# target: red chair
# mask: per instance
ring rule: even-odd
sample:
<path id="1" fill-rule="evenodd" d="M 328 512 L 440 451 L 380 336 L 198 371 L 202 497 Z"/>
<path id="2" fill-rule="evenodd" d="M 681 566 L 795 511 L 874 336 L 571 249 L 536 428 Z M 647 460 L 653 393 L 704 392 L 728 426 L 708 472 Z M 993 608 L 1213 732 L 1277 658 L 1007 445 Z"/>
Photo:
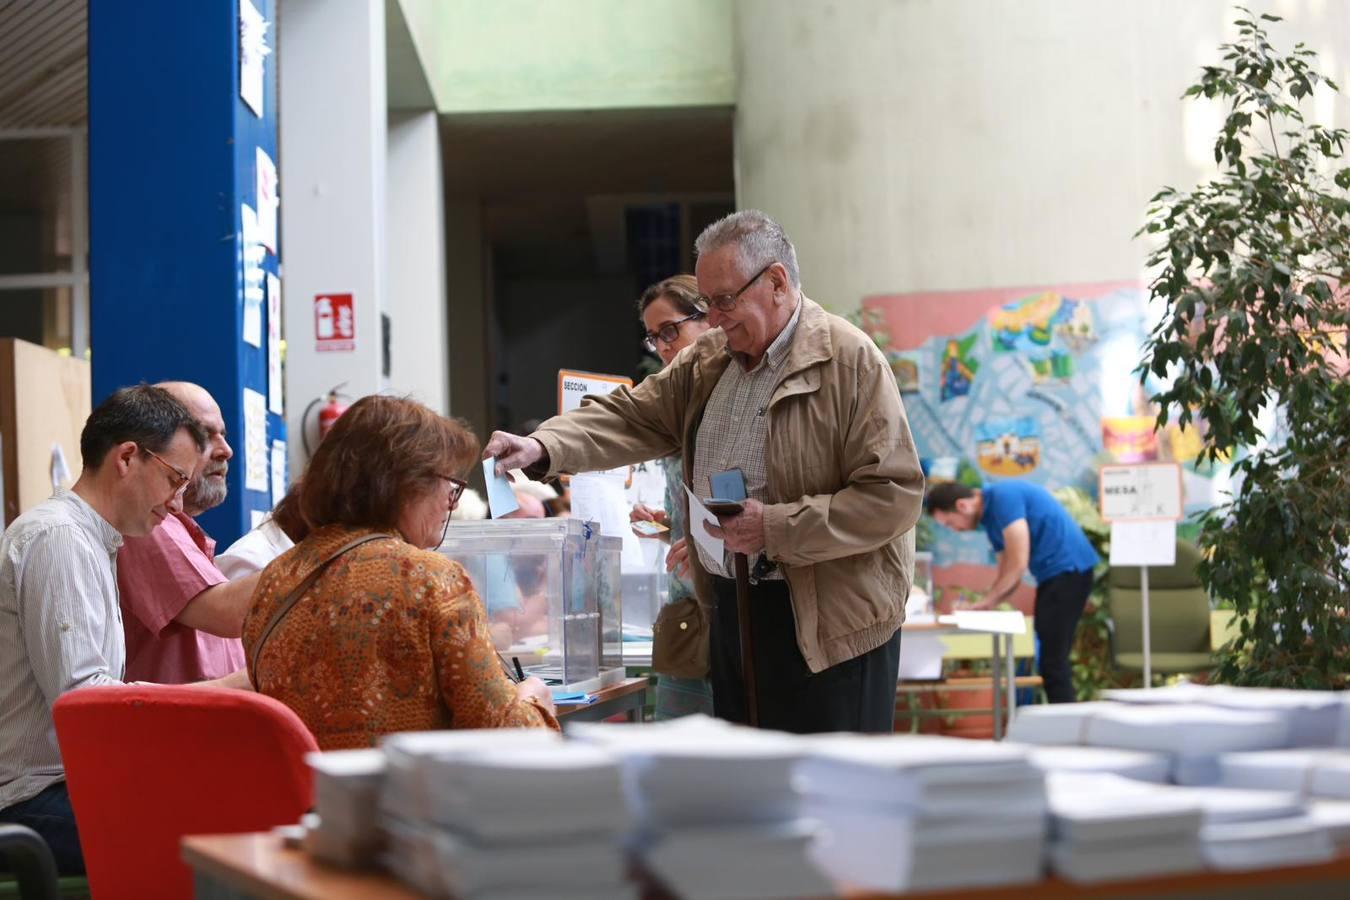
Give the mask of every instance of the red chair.
<path id="1" fill-rule="evenodd" d="M 296 714 L 277 700 L 244 691 L 173 686 L 149 687 L 90 687 L 64 694 L 55 702 L 53 713 L 92 894 L 97 900 L 191 898 L 193 886 L 190 870 L 180 859 L 180 841 L 185 835 L 253 832 L 295 822 L 313 806 L 312 776 L 303 756 L 318 749 L 314 738 Z"/>

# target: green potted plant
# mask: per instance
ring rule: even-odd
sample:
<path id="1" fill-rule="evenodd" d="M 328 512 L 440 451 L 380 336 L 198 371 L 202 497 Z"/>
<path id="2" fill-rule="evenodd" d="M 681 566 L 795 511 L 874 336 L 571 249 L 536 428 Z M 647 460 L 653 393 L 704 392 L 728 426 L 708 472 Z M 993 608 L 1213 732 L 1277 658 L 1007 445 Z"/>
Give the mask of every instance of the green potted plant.
<path id="1" fill-rule="evenodd" d="M 1317 91 L 1337 91 L 1336 85 L 1315 71 L 1316 55 L 1301 44 L 1286 54 L 1269 43 L 1265 23 L 1280 19 L 1242 9 L 1235 42 L 1221 45 L 1222 62 L 1206 66 L 1184 96 L 1223 103 L 1227 113 L 1213 148 L 1219 174 L 1188 192 L 1166 187 L 1154 197 L 1142 233 L 1155 242 L 1148 261 L 1157 272 L 1150 291 L 1164 312 L 1146 342 L 1138 373 L 1165 384 L 1155 395 L 1159 428 L 1171 419 L 1184 426 L 1203 417 L 1201 458 L 1210 462 L 1233 458 L 1234 487 L 1229 500 L 1206 513 L 1200 522 L 1201 577 L 1213 597 L 1236 608 L 1240 631 L 1220 652 L 1216 679 L 1233 684 L 1342 689 L 1350 683 L 1350 618 L 1346 618 L 1350 583 L 1350 387 L 1346 366 L 1346 337 L 1350 330 L 1350 170 L 1343 156 L 1348 132 L 1305 119 L 1304 108 Z"/>

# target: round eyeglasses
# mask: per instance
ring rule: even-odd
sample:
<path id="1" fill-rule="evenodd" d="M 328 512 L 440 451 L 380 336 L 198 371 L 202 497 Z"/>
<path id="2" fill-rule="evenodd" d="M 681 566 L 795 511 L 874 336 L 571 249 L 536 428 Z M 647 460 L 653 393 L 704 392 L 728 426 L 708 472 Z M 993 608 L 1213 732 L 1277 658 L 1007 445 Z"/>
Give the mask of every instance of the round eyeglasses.
<path id="1" fill-rule="evenodd" d="M 679 327 L 686 322 L 703 318 L 707 314 L 702 311 L 697 311 L 680 319 L 663 324 L 656 332 L 647 332 L 643 341 L 643 345 L 649 352 L 657 353 L 657 339 L 668 345 L 673 345 L 679 337 Z"/>

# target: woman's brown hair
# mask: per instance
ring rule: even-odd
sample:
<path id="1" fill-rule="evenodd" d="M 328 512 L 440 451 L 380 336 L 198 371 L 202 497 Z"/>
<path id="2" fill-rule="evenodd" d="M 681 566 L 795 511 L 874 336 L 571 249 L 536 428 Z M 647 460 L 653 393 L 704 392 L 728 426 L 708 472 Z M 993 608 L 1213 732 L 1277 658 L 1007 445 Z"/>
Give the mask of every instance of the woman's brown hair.
<path id="1" fill-rule="evenodd" d="M 300 510 L 301 482 L 295 481 L 290 487 L 282 499 L 273 509 L 271 514 L 273 521 L 288 538 L 294 543 L 300 543 L 308 534 L 309 529 L 303 518 Z"/>
<path id="2" fill-rule="evenodd" d="M 708 308 L 706 298 L 699 292 L 696 279 L 693 275 L 683 274 L 665 279 L 648 287 L 639 298 L 638 305 L 639 316 L 645 313 L 646 309 L 659 298 L 666 297 L 676 309 L 684 315 L 691 315 L 701 312 L 706 313 Z"/>
<path id="3" fill-rule="evenodd" d="M 464 424 L 447 418 L 410 399 L 373 395 L 358 400 L 338 419 L 330 433 L 320 443 L 305 472 L 299 504 L 301 517 L 311 530 L 335 523 L 358 527 L 395 528 L 403 506 L 443 476 L 462 476 L 480 453 L 480 442 Z"/>

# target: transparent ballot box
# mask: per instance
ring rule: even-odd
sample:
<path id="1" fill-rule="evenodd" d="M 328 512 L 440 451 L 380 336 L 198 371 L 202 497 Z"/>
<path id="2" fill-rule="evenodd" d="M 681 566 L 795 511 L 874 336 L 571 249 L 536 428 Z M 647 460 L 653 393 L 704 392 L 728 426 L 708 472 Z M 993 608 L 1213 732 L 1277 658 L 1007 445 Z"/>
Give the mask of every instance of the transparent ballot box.
<path id="1" fill-rule="evenodd" d="M 618 648 L 622 625 L 621 540 L 602 536 L 593 525 L 572 519 L 452 521 L 439 552 L 464 566 L 487 611 L 492 642 L 509 662 L 514 657 L 528 673 L 570 690 L 591 691 L 623 679 L 623 669 L 617 650 L 609 651 L 607 645 Z"/>
<path id="2" fill-rule="evenodd" d="M 906 617 L 933 615 L 935 611 L 933 579 L 933 553 L 925 551 L 915 552 L 913 580 L 906 606 Z"/>

